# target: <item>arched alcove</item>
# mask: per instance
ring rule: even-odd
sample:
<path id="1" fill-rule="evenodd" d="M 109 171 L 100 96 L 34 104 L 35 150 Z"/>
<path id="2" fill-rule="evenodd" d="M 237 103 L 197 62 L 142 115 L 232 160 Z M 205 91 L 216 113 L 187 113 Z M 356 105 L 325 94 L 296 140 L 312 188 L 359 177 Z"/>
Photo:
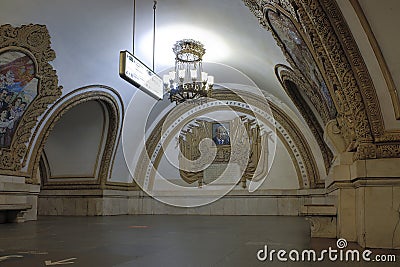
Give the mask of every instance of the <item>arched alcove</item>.
<path id="1" fill-rule="evenodd" d="M 60 99 L 55 105 L 50 108 L 40 123 L 39 129 L 35 134 L 36 141 L 32 151 L 30 163 L 28 169 L 32 174 L 32 179 L 26 179 L 29 183 L 40 184 L 40 189 L 38 203 L 38 214 L 47 215 L 100 215 L 104 213 L 104 207 L 103 190 L 116 188 L 125 189 L 131 185 L 116 185 L 109 182 L 112 168 L 112 163 L 114 159 L 122 125 L 123 105 L 119 95 L 111 88 L 103 86 L 88 86 L 74 91 Z"/>
<path id="2" fill-rule="evenodd" d="M 88 101 L 72 108 L 62 116 L 60 120 L 56 123 L 47 140 L 44 146 L 42 159 L 47 161 L 48 170 L 49 177 L 42 177 L 42 185 L 45 186 L 53 181 L 69 181 L 96 180 L 98 177 L 101 158 L 104 151 L 104 146 L 108 121 L 105 110 L 102 104 L 96 101 Z"/>

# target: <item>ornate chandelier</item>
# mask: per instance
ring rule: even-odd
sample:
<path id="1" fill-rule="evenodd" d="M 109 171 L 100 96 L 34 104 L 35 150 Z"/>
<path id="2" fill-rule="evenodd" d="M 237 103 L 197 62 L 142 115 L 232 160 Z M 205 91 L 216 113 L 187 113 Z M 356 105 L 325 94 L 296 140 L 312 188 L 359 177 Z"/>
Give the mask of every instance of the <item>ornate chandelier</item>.
<path id="1" fill-rule="evenodd" d="M 204 45 L 199 42 L 191 39 L 183 39 L 175 43 L 173 50 L 176 56 L 175 59 L 175 70 L 163 76 L 164 89 L 169 93 L 169 98 L 171 102 L 175 102 L 178 104 L 190 99 L 194 99 L 202 97 L 207 97 L 211 96 L 212 89 L 214 82 L 214 77 L 209 75 L 202 70 L 202 58 L 205 53 Z"/>

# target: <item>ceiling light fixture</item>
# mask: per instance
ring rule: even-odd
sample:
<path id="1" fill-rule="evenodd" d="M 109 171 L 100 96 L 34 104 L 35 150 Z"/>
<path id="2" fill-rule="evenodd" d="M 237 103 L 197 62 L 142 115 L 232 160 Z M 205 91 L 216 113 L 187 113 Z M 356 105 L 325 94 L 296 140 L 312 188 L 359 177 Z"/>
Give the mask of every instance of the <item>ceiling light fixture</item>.
<path id="1" fill-rule="evenodd" d="M 164 89 L 168 92 L 170 101 L 178 104 L 190 99 L 196 99 L 202 97 L 210 97 L 211 95 L 214 82 L 214 77 L 207 74 L 202 68 L 202 58 L 205 53 L 205 49 L 202 43 L 199 42 L 192 39 L 182 39 L 184 40 L 177 41 L 173 47 L 173 51 L 176 56 L 175 59 L 175 70 L 163 76 Z"/>

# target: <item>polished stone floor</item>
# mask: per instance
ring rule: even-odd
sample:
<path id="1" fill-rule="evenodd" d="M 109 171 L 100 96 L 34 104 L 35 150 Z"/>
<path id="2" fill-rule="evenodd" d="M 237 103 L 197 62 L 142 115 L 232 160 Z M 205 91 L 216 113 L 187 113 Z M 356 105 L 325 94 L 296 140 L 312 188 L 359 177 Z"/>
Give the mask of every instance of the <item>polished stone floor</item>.
<path id="1" fill-rule="evenodd" d="M 323 262 L 280 262 L 275 255 L 272 262 L 268 260 L 262 262 L 257 259 L 257 252 L 267 244 L 269 250 L 284 250 L 288 253 L 292 250 L 314 249 L 320 251 L 329 247 L 336 248 L 336 241 L 327 239 L 310 239 L 308 222 L 302 217 L 256 216 L 179 216 L 157 215 L 142 215 L 138 216 L 88 217 L 39 217 L 38 221 L 15 224 L 0 224 L 0 266 L 8 267 L 17 266 L 60 266 L 67 265 L 72 267 L 85 266 L 105 267 L 116 266 L 120 267 L 137 266 L 282 266 L 400 266 L 400 251 L 373 251 L 377 254 L 395 254 L 396 263 L 358 262 L 333 262 L 327 259 Z M 349 244 L 348 248 L 363 250 L 354 244 Z"/>

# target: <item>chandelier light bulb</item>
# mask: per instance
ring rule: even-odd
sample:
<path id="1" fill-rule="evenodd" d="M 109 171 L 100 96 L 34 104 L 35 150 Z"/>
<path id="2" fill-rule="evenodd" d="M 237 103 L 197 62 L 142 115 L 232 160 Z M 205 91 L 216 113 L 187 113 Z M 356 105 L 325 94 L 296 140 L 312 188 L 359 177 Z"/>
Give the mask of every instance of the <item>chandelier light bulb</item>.
<path id="1" fill-rule="evenodd" d="M 170 81 L 170 75 L 168 74 L 164 74 L 163 76 L 163 80 L 164 86 L 168 86 Z"/>
<path id="2" fill-rule="evenodd" d="M 209 85 L 213 85 L 214 83 L 214 76 L 208 76 L 207 82 Z"/>
<path id="3" fill-rule="evenodd" d="M 185 77 L 185 69 L 180 69 L 178 73 L 179 74 L 179 78 L 183 80 Z"/>
<path id="4" fill-rule="evenodd" d="M 176 73 L 175 71 L 170 71 L 169 74 L 169 78 L 172 83 L 175 79 Z"/>
<path id="5" fill-rule="evenodd" d="M 197 70 L 195 69 L 191 69 L 193 70 L 190 70 L 192 80 L 195 81 L 197 80 Z"/>
<path id="6" fill-rule="evenodd" d="M 201 78 L 203 82 L 207 82 L 208 74 L 206 72 L 202 72 L 201 74 Z"/>

